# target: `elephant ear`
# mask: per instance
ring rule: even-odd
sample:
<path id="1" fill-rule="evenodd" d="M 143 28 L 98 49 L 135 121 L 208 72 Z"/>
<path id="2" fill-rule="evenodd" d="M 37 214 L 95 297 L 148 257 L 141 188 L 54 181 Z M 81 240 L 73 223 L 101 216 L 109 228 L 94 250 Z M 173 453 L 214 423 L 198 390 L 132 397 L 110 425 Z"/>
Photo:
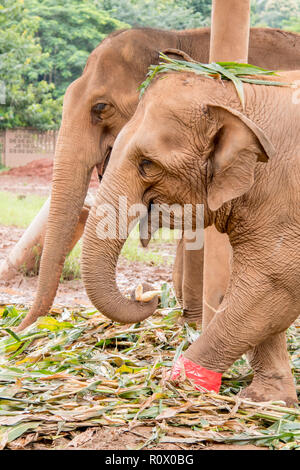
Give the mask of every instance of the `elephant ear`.
<path id="1" fill-rule="evenodd" d="M 218 209 L 226 202 L 241 196 L 250 190 L 254 182 L 256 162 L 267 162 L 269 158 L 275 154 L 275 149 L 263 131 L 254 122 L 238 111 L 229 107 L 209 105 L 219 124 L 218 130 L 214 137 L 213 148 L 208 161 L 207 199 L 209 208 L 214 211 Z"/>
<path id="2" fill-rule="evenodd" d="M 173 59 L 179 60 L 183 60 L 189 62 L 194 62 L 196 61 L 185 52 L 181 50 L 174 48 L 168 48 L 161 51 L 164 54 Z"/>

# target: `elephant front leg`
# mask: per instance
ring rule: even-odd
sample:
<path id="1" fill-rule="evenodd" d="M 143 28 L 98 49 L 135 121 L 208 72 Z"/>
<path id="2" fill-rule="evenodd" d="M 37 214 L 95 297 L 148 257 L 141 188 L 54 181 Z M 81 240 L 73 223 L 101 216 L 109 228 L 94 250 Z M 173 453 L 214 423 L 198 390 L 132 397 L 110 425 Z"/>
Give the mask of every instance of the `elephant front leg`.
<path id="1" fill-rule="evenodd" d="M 201 326 L 202 318 L 203 290 L 203 262 L 204 256 L 203 249 L 199 250 L 192 250 L 186 249 L 186 243 L 183 237 L 178 244 L 175 262 L 173 272 L 173 282 L 177 299 L 183 308 L 183 321 L 189 323 L 195 323 Z"/>
<path id="2" fill-rule="evenodd" d="M 254 373 L 254 377 L 252 383 L 241 392 L 239 396 L 255 401 L 284 401 L 288 406 L 292 406 L 298 402 L 294 379 L 291 370 L 286 344 L 286 334 L 283 332 L 269 338 L 246 354 Z"/>
<path id="3" fill-rule="evenodd" d="M 253 348 L 252 358 L 256 371 L 257 377 L 253 383 L 252 390 L 257 387 L 257 396 L 252 395 L 252 399 L 266 400 L 270 398 L 270 390 L 277 390 L 276 399 L 280 398 L 288 401 L 295 396 L 292 390 L 291 376 L 287 371 L 288 358 L 286 348 L 283 353 L 283 339 L 282 334 L 297 317 L 299 301 L 290 291 L 285 288 L 275 287 L 271 277 L 260 275 L 258 270 L 247 269 L 240 273 L 235 273 L 219 310 L 202 334 L 184 353 L 184 358 L 192 362 L 195 367 L 200 366 L 200 373 L 206 375 L 205 370 L 216 374 L 225 372 L 233 363 L 233 362 Z M 289 392 L 281 394 L 283 382 L 289 385 Z M 275 364 L 280 357 L 280 368 L 284 367 L 284 371 L 277 375 L 278 369 Z M 275 347 L 276 358 L 272 358 L 272 351 Z M 273 373 L 269 374 L 271 365 Z M 268 349 L 268 358 L 265 356 Z M 258 360 L 258 351 L 260 360 Z"/>

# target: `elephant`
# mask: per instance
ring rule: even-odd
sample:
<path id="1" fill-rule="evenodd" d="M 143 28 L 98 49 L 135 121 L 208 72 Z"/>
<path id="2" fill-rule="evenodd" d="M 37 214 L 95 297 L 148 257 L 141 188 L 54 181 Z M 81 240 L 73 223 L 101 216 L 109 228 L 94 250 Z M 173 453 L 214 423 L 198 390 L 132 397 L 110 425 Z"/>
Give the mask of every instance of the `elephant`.
<path id="1" fill-rule="evenodd" d="M 163 31 L 146 28 L 116 31 L 103 40 L 88 58 L 83 74 L 68 87 L 64 98 L 62 120 L 55 152 L 54 169 L 50 209 L 44 247 L 42 255 L 36 297 L 30 311 L 17 330 L 22 330 L 42 315 L 46 315 L 54 300 L 58 286 L 63 264 L 76 228 L 83 205 L 93 168 L 97 167 L 100 181 L 105 170 L 115 140 L 119 132 L 132 116 L 137 106 L 139 94 L 138 87 L 145 77 L 149 66 L 159 61 L 159 50 L 176 56 L 176 52 L 179 48 L 197 61 L 208 62 L 210 34 L 210 28 L 186 31 Z M 300 35 L 284 32 L 274 29 L 252 28 L 250 33 L 249 62 L 259 66 L 277 69 L 300 67 Z M 186 318 L 196 319 L 202 315 L 202 292 L 194 281 L 193 269 L 196 263 L 199 277 L 202 280 L 203 250 L 194 253 L 192 258 L 184 249 L 184 244 L 181 240 L 178 248 L 173 277 L 177 296 L 182 302 Z"/>
<path id="2" fill-rule="evenodd" d="M 291 86 L 244 85 L 245 103 L 244 109 L 232 82 L 217 80 L 185 72 L 169 72 L 154 79 L 139 103 L 134 115 L 118 135 L 94 205 L 90 212 L 84 232 L 82 259 L 82 274 L 88 296 L 96 308 L 112 320 L 126 323 L 139 322 L 154 313 L 156 298 L 146 302 L 124 298 L 116 287 L 116 264 L 126 237 L 102 237 L 101 225 L 104 214 L 101 209 L 107 206 L 113 208 L 117 226 L 124 223 L 124 217 L 118 221 L 118 197 L 126 197 L 129 208 L 136 204 L 143 204 L 146 212 L 150 204 L 191 205 L 193 209 L 193 229 L 196 223 L 195 208 L 202 203 L 204 210 L 204 227 L 215 226 L 220 233 L 227 233 L 233 251 L 230 280 L 224 297 L 216 313 L 197 340 L 188 347 L 181 359 L 218 378 L 241 356 L 247 352 L 254 374 L 253 382 L 242 392 L 242 396 L 258 401 L 283 400 L 289 405 L 298 401 L 286 346 L 285 331 L 300 313 L 300 109 Z M 280 73 L 276 80 L 286 85 L 300 79 L 300 71 Z M 128 212 L 126 221 L 132 228 L 139 218 Z"/>

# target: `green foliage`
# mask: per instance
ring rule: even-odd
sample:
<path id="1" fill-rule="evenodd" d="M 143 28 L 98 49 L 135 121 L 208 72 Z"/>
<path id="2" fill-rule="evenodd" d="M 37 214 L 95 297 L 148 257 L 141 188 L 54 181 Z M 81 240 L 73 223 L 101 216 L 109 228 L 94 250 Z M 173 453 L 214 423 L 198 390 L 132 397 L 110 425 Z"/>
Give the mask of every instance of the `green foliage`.
<path id="1" fill-rule="evenodd" d="M 33 126 L 39 129 L 45 129 L 57 127 L 60 118 L 61 108 L 60 103 L 53 99 L 53 93 L 54 87 L 43 80 L 38 80 L 38 65 L 47 59 L 47 55 L 43 53 L 40 46 L 34 36 L 38 28 L 38 18 L 29 14 L 21 0 L 4 0 L 0 6 L 0 85 L 5 88 L 5 102 L 0 105 L 0 128 Z"/>
<path id="2" fill-rule="evenodd" d="M 58 434 L 74 441 L 74 431 L 78 432 L 75 443 L 80 446 L 83 424 L 90 440 L 94 426 L 126 427 L 138 424 L 153 431 L 151 436 L 144 438 L 137 448 L 151 448 L 154 444 L 175 442 L 188 445 L 208 442 L 263 445 L 273 449 L 283 450 L 300 449 L 300 411 L 296 408 L 288 408 L 275 402 L 256 403 L 235 396 L 239 390 L 249 384 L 252 374 L 245 360 L 240 359 L 223 375 L 221 395 L 212 392 L 204 393 L 195 389 L 191 381 L 183 377 L 178 383 L 170 382 L 166 373 L 181 353 L 201 334 L 188 324 L 181 325 L 179 321 L 180 311 L 174 304 L 174 300 L 168 286 L 164 284 L 161 290 L 161 304 L 158 312 L 142 322 L 125 326 L 109 320 L 98 312 L 88 309 L 54 308 L 51 316 L 41 317 L 25 330 L 17 333 L 13 331 L 27 312 L 8 305 L 0 309 L 0 441 L 3 449 L 15 442 L 15 448 L 30 446 L 34 440 L 41 439 L 48 444 L 48 449 L 61 448 L 61 443 L 56 443 Z M 296 327 L 292 326 L 289 330 L 288 353 L 295 370 L 295 381 L 299 386 L 299 369 L 294 362 L 300 351 L 300 337 Z"/>
<path id="3" fill-rule="evenodd" d="M 60 0 L 3 0 L 0 6 L 0 97 L 3 98 L 5 88 L 5 102 L 0 98 L 0 123 L 0 128 L 27 127 L 33 127 L 42 130 L 58 128 L 60 123 L 62 104 L 62 97 L 68 85 L 81 74 L 88 56 L 104 37 L 113 30 L 126 26 L 118 20 L 111 18 L 107 12 L 100 11 L 91 0 L 71 0 L 67 2 Z"/>
<path id="4" fill-rule="evenodd" d="M 145 81 L 141 84 L 140 88 L 141 92 L 140 96 L 142 96 L 145 90 L 156 76 L 158 74 L 169 72 L 192 72 L 210 79 L 227 80 L 231 80 L 235 87 L 243 108 L 244 106 L 244 99 L 243 82 L 259 85 L 286 86 L 292 86 L 285 83 L 267 80 L 264 76 L 275 75 L 275 72 L 264 69 L 253 65 L 233 62 L 222 62 L 206 64 L 203 64 L 199 62 L 191 61 L 190 62 L 172 59 L 161 52 L 160 57 L 163 61 L 156 65 L 151 65 Z M 258 79 L 257 76 L 262 76 L 262 79 Z M 254 75 L 254 79 L 250 77 Z"/>
<path id="5" fill-rule="evenodd" d="M 160 28 L 161 29 L 186 29 L 200 27 L 207 24 L 207 19 L 205 19 L 201 12 L 194 9 L 192 4 L 198 2 L 193 2 L 188 0 L 184 1 L 170 0 L 128 0 L 125 2 L 122 0 L 95 0 L 95 3 L 101 8 L 109 12 L 111 16 L 127 23 L 132 26 Z"/>
<path id="6" fill-rule="evenodd" d="M 288 20 L 283 21 L 283 25 L 284 29 L 288 30 L 293 32 L 300 33 L 300 16 L 296 17 L 293 17 Z"/>
<path id="7" fill-rule="evenodd" d="M 44 78 L 47 82 L 55 85 L 55 96 L 62 96 L 69 84 L 80 76 L 89 55 L 105 36 L 115 30 L 129 26 L 116 19 L 112 18 L 109 13 L 101 10 L 90 0 L 48 0 L 25 0 L 25 4 L 33 16 L 37 16 L 39 21 L 36 33 L 43 51 L 48 54 L 48 59 L 39 63 L 39 75 Z"/>
<path id="8" fill-rule="evenodd" d="M 206 26 L 210 24 L 211 0 L 126 0 L 64 0 L 2 0 L 0 6 L 0 128 L 25 127 L 34 127 L 42 130 L 58 128 L 60 123 L 62 103 L 62 98 L 68 85 L 81 75 L 88 56 L 106 35 L 114 30 L 130 26 L 151 27 L 167 29 L 186 29 Z M 256 26 L 266 26 L 282 28 L 300 33 L 300 7 L 299 0 L 251 0 L 251 25 Z"/>
<path id="9" fill-rule="evenodd" d="M 192 9 L 193 13 L 200 13 L 203 17 L 204 18 L 207 25 L 211 24 L 210 23 L 211 12 L 212 6 L 212 0 L 185 0 L 177 2 L 191 9 Z"/>
<path id="10" fill-rule="evenodd" d="M 300 5 L 298 0 L 253 0 L 251 8 L 252 8 L 251 13 L 252 14 L 251 23 L 252 25 L 257 26 L 279 28 L 284 28 L 287 22 L 289 22 L 290 18 L 294 18 L 299 17 L 300 13 Z"/>
<path id="11" fill-rule="evenodd" d="M 108 11 L 111 16 L 127 23 L 133 26 L 147 26 L 168 29 L 186 29 L 207 26 L 210 24 L 211 11 L 212 0 L 126 0 L 94 0 L 95 4 L 104 10 Z M 251 25 L 256 26 L 280 28 L 285 28 L 288 24 L 291 18 L 298 18 L 300 6 L 298 0 L 251 0 Z"/>

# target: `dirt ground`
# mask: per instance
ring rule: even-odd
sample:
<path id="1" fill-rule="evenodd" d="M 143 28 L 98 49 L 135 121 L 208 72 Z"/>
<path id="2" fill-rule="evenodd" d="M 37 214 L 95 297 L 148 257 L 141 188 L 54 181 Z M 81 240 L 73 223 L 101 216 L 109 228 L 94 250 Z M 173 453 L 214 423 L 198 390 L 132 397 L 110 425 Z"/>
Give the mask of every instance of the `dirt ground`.
<path id="1" fill-rule="evenodd" d="M 131 450 L 135 449 L 151 437 L 152 427 L 141 426 L 137 425 L 131 429 L 126 427 L 113 428 L 109 427 L 93 428 L 89 428 L 79 433 L 75 433 L 72 440 L 63 437 L 56 440 L 49 446 L 46 441 L 33 443 L 26 447 L 26 450 Z M 259 447 L 249 444 L 244 445 L 207 443 L 199 443 L 190 445 L 175 443 L 160 443 L 160 444 L 145 448 L 142 450 L 153 450 L 157 451 L 162 450 L 172 450 L 176 451 L 185 450 L 210 450 L 267 450 L 267 447 Z"/>
<path id="2" fill-rule="evenodd" d="M 28 443 L 25 448 L 29 450 L 76 449 L 111 450 L 134 449 L 151 436 L 152 427 L 138 426 L 133 429 L 104 427 L 83 429 L 82 432 L 75 432 L 72 440 L 62 437 L 51 442 L 43 441 Z M 51 188 L 52 162 L 44 160 L 36 164 L 30 164 L 25 167 L 0 174 L 0 185 L 1 191 L 7 191 L 19 194 L 35 194 L 41 196 L 49 196 Z M 139 283 L 143 281 L 151 283 L 155 288 L 166 282 L 171 283 L 172 277 L 172 266 L 166 264 L 162 266 L 152 266 L 137 262 L 132 262 L 122 259 L 118 267 L 117 279 L 120 289 L 125 292 L 132 289 Z M 28 307 L 32 304 L 37 287 L 37 277 L 25 277 L 20 274 L 9 282 L 0 281 L 0 304 L 14 304 Z M 79 307 L 77 306 L 92 307 L 86 294 L 81 280 L 61 282 L 55 301 L 55 306 Z M 162 443 L 147 449 L 160 450 L 229 450 L 262 450 L 266 448 L 249 445 L 240 446 L 236 445 L 212 444 L 208 443 L 204 444 L 187 445 L 170 443 Z M 8 227 L 0 226 L 0 263 L 20 238 L 24 230 L 14 227 Z M 97 175 L 94 174 L 89 188 L 92 193 L 96 192 L 98 185 Z M 167 250 L 170 255 L 175 256 L 176 245 L 169 244 Z M 28 439 L 30 435 L 23 438 Z"/>
<path id="3" fill-rule="evenodd" d="M 50 159 L 42 159 L 30 163 L 23 167 L 14 168 L 0 173 L 1 191 L 7 191 L 19 194 L 34 194 L 45 197 L 49 195 L 51 190 L 51 185 L 53 170 L 53 161 Z M 97 192 L 98 182 L 98 177 L 96 171 L 93 171 L 89 190 L 93 193 Z"/>
<path id="4" fill-rule="evenodd" d="M 50 196 L 53 165 L 52 160 L 44 159 L 24 166 L 0 173 L 0 185 L 1 191 L 6 191 L 23 195 L 33 194 L 45 197 Z M 139 262 L 130 262 L 123 258 L 119 263 L 117 275 L 117 281 L 121 291 L 126 292 L 134 288 L 141 282 L 147 282 L 157 289 L 164 282 L 172 282 L 172 265 L 157 266 L 145 265 Z M 0 304 L 15 304 L 30 305 L 33 301 L 37 286 L 37 277 L 26 277 L 19 275 L 9 282 L 0 281 Z M 55 300 L 55 306 L 62 306 L 75 307 L 82 306 L 86 307 L 91 305 L 87 297 L 81 280 L 74 280 L 61 283 Z M 5 227 L 0 225 L 0 263 L 7 255 L 14 245 L 20 238 L 25 230 L 14 227 Z M 97 174 L 94 173 L 91 180 L 89 191 L 93 196 L 96 192 L 99 184 Z M 175 256 L 176 245 L 169 244 L 163 247 L 171 256 Z"/>
<path id="5" fill-rule="evenodd" d="M 136 287 L 140 282 L 146 282 L 152 285 L 155 289 L 160 287 L 163 282 L 171 283 L 172 279 L 172 265 L 157 266 L 146 265 L 140 262 L 130 262 L 123 258 L 119 263 L 117 273 L 117 280 L 119 288 L 123 293 L 127 293 Z M 0 304 L 14 304 L 27 306 L 32 304 L 37 287 L 38 277 L 25 277 L 20 274 L 9 281 L 0 281 Z M 71 281 L 65 281 L 60 284 L 55 301 L 55 306 L 62 307 L 62 306 L 73 307 L 93 307 L 88 298 L 81 280 L 73 280 Z M 0 225 L 0 263 L 8 255 L 10 251 L 23 234 L 24 230 L 14 227 L 6 227 Z M 175 257 L 175 247 L 170 244 L 168 252 Z"/>

